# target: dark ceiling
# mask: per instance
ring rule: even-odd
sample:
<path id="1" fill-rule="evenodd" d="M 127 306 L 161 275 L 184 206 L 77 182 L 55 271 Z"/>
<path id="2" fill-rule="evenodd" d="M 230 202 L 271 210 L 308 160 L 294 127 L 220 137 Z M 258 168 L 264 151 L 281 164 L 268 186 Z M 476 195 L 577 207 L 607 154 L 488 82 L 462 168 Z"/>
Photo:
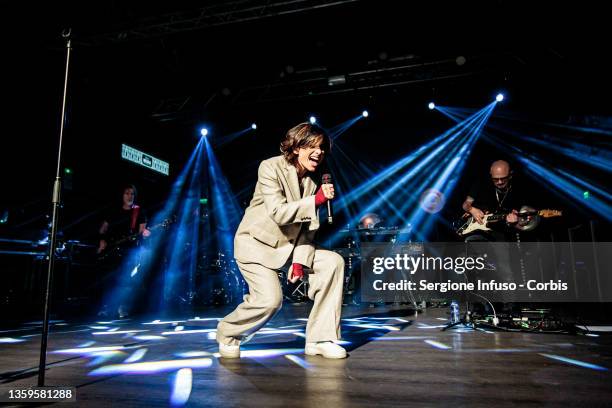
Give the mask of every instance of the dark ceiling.
<path id="1" fill-rule="evenodd" d="M 355 149 L 372 149 L 367 140 L 377 133 L 414 135 L 410 146 L 448 126 L 428 118 L 424 106 L 431 98 L 444 105 L 482 107 L 501 89 L 510 95 L 506 108 L 546 120 L 567 121 L 572 115 L 609 115 L 610 67 L 608 61 L 609 37 L 604 6 L 595 1 L 578 3 L 495 1 L 412 2 L 383 0 L 331 1 L 160 1 L 99 1 L 24 3 L 3 4 L 5 56 L 3 114 L 9 160 L 3 161 L 3 177 L 9 193 L 4 199 L 14 205 L 22 201 L 46 200 L 54 177 L 65 55 L 62 31 L 70 26 L 73 46 L 70 76 L 64 163 L 75 168 L 80 193 L 89 197 L 103 197 L 119 180 L 142 177 L 135 169 L 117 162 L 119 143 L 129 143 L 169 161 L 178 169 L 195 144 L 195 131 L 202 122 L 211 125 L 215 135 L 226 135 L 258 121 L 258 140 L 224 147 L 218 153 L 231 181 L 239 178 L 245 169 L 229 168 L 236 159 L 256 161 L 275 152 L 278 138 L 289 127 L 315 112 L 329 126 L 342 122 L 367 107 L 380 119 L 361 131 L 362 138 L 355 137 Z M 158 185 L 161 196 L 169 180 Z M 328 85 L 331 77 L 344 83 Z M 399 146 L 397 141 L 388 143 L 391 149 Z"/>

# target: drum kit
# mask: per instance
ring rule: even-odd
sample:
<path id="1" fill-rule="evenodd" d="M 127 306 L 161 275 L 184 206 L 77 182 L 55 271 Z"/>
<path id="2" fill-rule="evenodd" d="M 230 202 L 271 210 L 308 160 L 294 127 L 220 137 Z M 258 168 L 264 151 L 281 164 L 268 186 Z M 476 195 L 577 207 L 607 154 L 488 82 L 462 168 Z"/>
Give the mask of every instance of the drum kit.
<path id="1" fill-rule="evenodd" d="M 248 292 L 248 288 L 233 257 L 225 254 L 224 252 L 219 251 L 211 257 L 210 261 L 205 261 L 200 265 L 202 278 L 207 280 L 203 287 L 207 288 L 206 293 L 202 296 L 208 303 L 220 305 L 227 304 L 236 304 L 241 302 L 244 294 Z"/>
<path id="2" fill-rule="evenodd" d="M 380 226 L 381 219 L 376 213 L 369 213 L 361 217 L 359 224 L 355 229 L 348 225 L 343 229 L 339 231 L 343 238 L 343 246 L 331 249 L 342 256 L 345 262 L 344 299 L 344 304 L 359 304 L 359 291 L 361 258 L 360 243 L 365 242 L 388 242 L 393 244 L 397 242 L 410 242 L 411 227 L 409 226 L 402 228 L 395 226 L 388 227 Z"/>

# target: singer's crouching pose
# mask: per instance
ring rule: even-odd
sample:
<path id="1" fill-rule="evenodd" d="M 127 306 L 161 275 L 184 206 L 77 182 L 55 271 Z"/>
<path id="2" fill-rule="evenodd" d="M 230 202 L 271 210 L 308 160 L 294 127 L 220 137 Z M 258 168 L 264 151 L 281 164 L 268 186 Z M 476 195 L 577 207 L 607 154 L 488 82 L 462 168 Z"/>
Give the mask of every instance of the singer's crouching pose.
<path id="1" fill-rule="evenodd" d="M 242 274 L 249 285 L 249 293 L 241 304 L 219 323 L 217 333 L 220 356 L 227 358 L 240 358 L 240 343 L 244 341 L 271 319 L 281 307 L 283 297 L 277 271 L 289 266 L 287 277 L 293 283 L 302 277 L 305 269 L 309 271 L 309 288 L 308 295 L 314 302 L 306 328 L 306 340 L 305 355 L 321 355 L 327 358 L 343 358 L 347 356 L 345 349 L 334 343 L 340 336 L 340 321 L 343 285 L 344 262 L 341 256 L 333 252 L 315 248 L 313 241 L 315 233 L 319 227 L 318 208 L 334 198 L 333 184 L 327 183 L 317 187 L 315 180 L 321 180 L 319 171 L 325 155 L 330 149 L 330 140 L 322 129 L 308 123 L 302 123 L 289 130 L 280 145 L 282 155 L 262 161 L 258 171 L 258 178 L 253 197 L 236 232 L 234 244 L 235 257 Z"/>

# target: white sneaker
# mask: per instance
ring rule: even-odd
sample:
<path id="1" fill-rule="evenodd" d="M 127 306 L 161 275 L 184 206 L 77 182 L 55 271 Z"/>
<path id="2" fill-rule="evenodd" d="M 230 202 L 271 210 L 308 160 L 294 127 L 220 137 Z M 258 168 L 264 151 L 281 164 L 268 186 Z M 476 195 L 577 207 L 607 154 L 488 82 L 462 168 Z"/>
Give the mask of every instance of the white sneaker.
<path id="1" fill-rule="evenodd" d="M 240 358 L 240 346 L 238 345 L 228 345 L 221 343 L 219 343 L 219 354 L 224 358 Z"/>
<path id="2" fill-rule="evenodd" d="M 313 356 L 316 355 L 321 355 L 326 358 L 335 359 L 342 359 L 347 357 L 346 350 L 342 347 L 330 341 L 324 342 L 316 342 L 306 343 L 305 350 L 305 354 Z"/>

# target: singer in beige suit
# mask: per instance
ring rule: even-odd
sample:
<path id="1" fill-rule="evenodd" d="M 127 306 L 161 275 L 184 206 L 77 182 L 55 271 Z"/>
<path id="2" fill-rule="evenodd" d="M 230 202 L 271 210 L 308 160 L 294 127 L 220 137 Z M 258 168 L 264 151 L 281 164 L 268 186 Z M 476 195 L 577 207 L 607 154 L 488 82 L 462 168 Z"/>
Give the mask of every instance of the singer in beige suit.
<path id="1" fill-rule="evenodd" d="M 281 143 L 281 155 L 262 161 L 258 171 L 258 178 L 253 197 L 236 232 L 234 244 L 235 257 L 242 274 L 249 285 L 249 293 L 241 304 L 218 324 L 217 339 L 221 356 L 227 358 L 236 358 L 240 356 L 240 343 L 255 332 L 274 316 L 281 307 L 283 297 L 277 271 L 289 266 L 288 279 L 292 282 L 297 281 L 302 270 L 308 273 L 309 288 L 308 297 L 315 301 L 306 326 L 306 354 L 334 358 L 346 358 L 346 351 L 334 342 L 340 338 L 340 321 L 343 285 L 344 262 L 341 256 L 333 252 L 316 248 L 313 242 L 315 234 L 319 227 L 318 207 L 334 198 L 333 184 L 317 185 L 321 177 L 318 170 L 330 148 L 329 138 L 322 129 L 308 123 L 302 123 L 289 130 Z"/>

